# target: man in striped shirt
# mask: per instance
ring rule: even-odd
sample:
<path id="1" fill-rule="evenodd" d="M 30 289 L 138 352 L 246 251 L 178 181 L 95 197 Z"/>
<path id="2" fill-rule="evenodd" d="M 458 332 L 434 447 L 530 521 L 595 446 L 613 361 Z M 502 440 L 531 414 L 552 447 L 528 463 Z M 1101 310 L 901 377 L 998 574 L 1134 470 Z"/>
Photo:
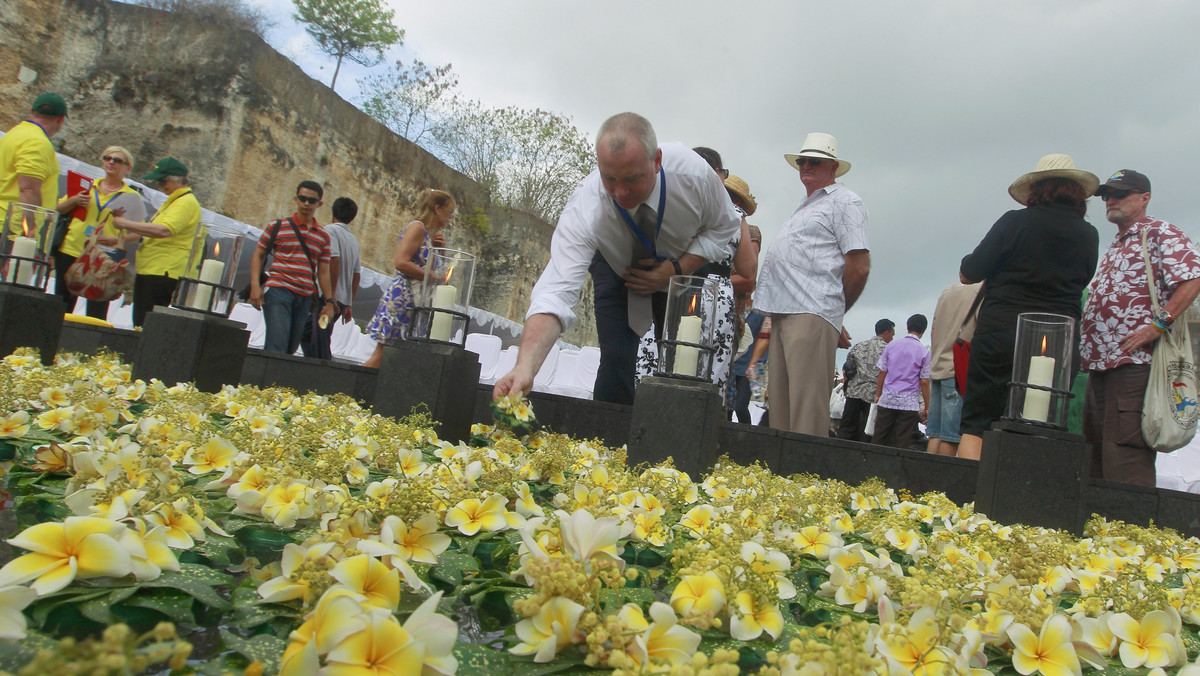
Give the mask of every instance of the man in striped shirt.
<path id="1" fill-rule="evenodd" d="M 312 309 L 312 298 L 320 291 L 321 315 L 326 322 L 331 320 L 335 308 L 329 274 L 330 237 L 314 218 L 315 211 L 322 205 L 323 188 L 315 181 L 303 181 L 298 185 L 295 198 L 297 211 L 287 218 L 272 221 L 261 236 L 251 262 L 251 280 L 250 303 L 264 312 L 266 331 L 264 350 L 293 355 L 299 346 L 304 324 Z M 274 256 L 265 285 L 259 283 L 267 253 Z"/>

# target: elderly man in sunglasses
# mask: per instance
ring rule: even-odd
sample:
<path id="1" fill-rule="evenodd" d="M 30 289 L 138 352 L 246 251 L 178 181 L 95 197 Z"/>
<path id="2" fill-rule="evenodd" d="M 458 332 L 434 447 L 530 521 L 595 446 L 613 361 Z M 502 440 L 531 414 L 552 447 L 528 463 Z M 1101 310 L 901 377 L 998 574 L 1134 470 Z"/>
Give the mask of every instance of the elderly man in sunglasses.
<path id="1" fill-rule="evenodd" d="M 179 278 L 186 273 L 189 256 L 195 233 L 201 219 L 201 207 L 188 183 L 188 168 L 174 157 L 166 157 L 157 162 L 152 171 L 144 176 L 144 180 L 151 183 L 169 197 L 147 222 L 137 222 L 125 217 L 123 209 L 114 210 L 113 226 L 140 235 L 143 240 L 137 252 L 133 300 L 133 325 L 142 326 L 148 312 L 158 305 L 169 306 Z"/>
<path id="2" fill-rule="evenodd" d="M 762 262 L 755 300 L 757 308 L 773 317 L 769 361 L 771 409 L 770 423 L 773 428 L 828 437 L 831 393 L 834 386 L 836 348 L 850 348 L 850 336 L 843 326 L 844 313 L 854 304 L 865 287 L 870 267 L 867 236 L 867 211 L 858 195 L 834 180 L 849 171 L 851 163 L 838 157 L 837 140 L 826 133 L 809 133 L 799 154 L 784 154 L 789 165 L 797 171 L 808 194 L 783 227 L 767 251 Z"/>
<path id="3" fill-rule="evenodd" d="M 331 320 L 336 308 L 330 276 L 331 237 L 315 220 L 315 211 L 322 205 L 323 189 L 318 182 L 306 180 L 298 185 L 295 196 L 296 210 L 291 216 L 273 221 L 267 226 L 259 240 L 251 261 L 250 304 L 263 311 L 266 331 L 264 351 L 293 355 L 300 344 L 305 323 L 313 309 L 312 299 L 320 291 L 320 315 L 326 324 Z M 267 254 L 273 254 L 273 259 L 265 285 L 261 279 Z"/>
<path id="4" fill-rule="evenodd" d="M 1092 475 L 1105 479 L 1154 486 L 1156 452 L 1149 448 L 1141 434 L 1142 404 L 1145 395 L 1155 341 L 1185 312 L 1200 291 L 1200 255 L 1191 241 L 1177 226 L 1145 215 L 1152 189 L 1148 177 L 1136 171 L 1125 169 L 1115 173 L 1094 192 L 1103 200 L 1107 219 L 1118 227 L 1116 237 L 1103 255 L 1088 292 L 1080 327 L 1082 368 L 1089 372 L 1083 417 L 1083 429 L 1086 440 L 1093 445 Z M 1157 315 L 1153 313 L 1147 277 L 1151 271 L 1161 309 Z"/>

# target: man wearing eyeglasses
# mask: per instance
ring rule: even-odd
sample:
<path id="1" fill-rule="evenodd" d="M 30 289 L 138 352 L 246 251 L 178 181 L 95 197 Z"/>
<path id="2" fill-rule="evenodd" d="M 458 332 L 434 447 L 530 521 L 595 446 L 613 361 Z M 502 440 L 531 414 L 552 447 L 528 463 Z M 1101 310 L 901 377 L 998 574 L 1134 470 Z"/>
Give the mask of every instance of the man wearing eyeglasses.
<path id="1" fill-rule="evenodd" d="M 143 179 L 167 195 L 167 199 L 147 222 L 133 221 L 125 217 L 123 209 L 114 210 L 113 226 L 142 236 L 143 240 L 137 251 L 133 301 L 133 326 L 142 326 L 146 316 L 154 306 L 169 305 L 180 277 L 187 273 L 187 265 L 196 230 L 201 220 L 201 207 L 189 185 L 188 170 L 183 163 L 171 156 L 160 160 Z"/>
<path id="2" fill-rule="evenodd" d="M 1118 227 L 1116 237 L 1104 253 L 1089 289 L 1080 325 L 1082 368 L 1089 372 L 1083 416 L 1083 435 L 1093 447 L 1093 477 L 1152 486 L 1156 484 L 1155 462 L 1157 453 L 1149 448 L 1141 434 L 1142 404 L 1145 395 L 1155 341 L 1185 312 L 1200 291 L 1200 254 L 1185 234 L 1175 225 L 1145 215 L 1152 190 L 1147 176 L 1126 168 L 1114 174 L 1094 192 L 1103 200 L 1107 219 Z M 1157 316 L 1152 311 L 1143 240 L 1161 309 Z"/>
<path id="3" fill-rule="evenodd" d="M 796 170 L 808 194 L 782 228 L 763 258 L 755 299 L 757 309 L 772 316 L 769 368 L 771 405 L 770 425 L 774 428 L 821 436 L 829 436 L 830 396 L 835 384 L 836 349 L 850 347 L 850 337 L 842 323 L 846 311 L 854 304 L 865 287 L 870 267 L 867 236 L 868 213 L 859 196 L 834 180 L 849 171 L 851 163 L 838 157 L 837 140 L 827 133 L 809 133 L 799 154 L 784 154 L 789 165 Z"/>
<path id="4" fill-rule="evenodd" d="M 251 262 L 250 303 L 263 311 L 266 331 L 264 350 L 291 355 L 299 348 L 305 322 L 313 308 L 312 300 L 319 290 L 320 315 L 325 323 L 331 321 L 336 308 L 330 281 L 329 263 L 331 256 L 330 236 L 315 220 L 315 211 L 322 205 L 323 187 L 315 181 L 303 181 L 298 185 L 295 196 L 296 212 L 289 217 L 272 221 L 260 237 Z M 267 254 L 274 254 L 265 285 L 260 280 Z"/>

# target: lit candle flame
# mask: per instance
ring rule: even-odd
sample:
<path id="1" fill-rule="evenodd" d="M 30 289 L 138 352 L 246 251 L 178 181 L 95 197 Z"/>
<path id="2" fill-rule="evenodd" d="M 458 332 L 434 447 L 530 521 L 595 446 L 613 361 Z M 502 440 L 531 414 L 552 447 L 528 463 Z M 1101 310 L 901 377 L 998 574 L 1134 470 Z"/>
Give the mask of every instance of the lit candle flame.
<path id="1" fill-rule="evenodd" d="M 220 247 L 219 242 L 214 243 L 214 251 L 213 253 L 214 257 L 219 257 Z"/>
<path id="2" fill-rule="evenodd" d="M 1041 353 L 1043 356 L 1046 352 L 1047 348 L 1047 336 L 1043 336 L 1043 338 L 1041 346 Z"/>
<path id="3" fill-rule="evenodd" d="M 445 283 L 449 284 L 451 278 L 454 271 L 454 267 L 448 267 L 445 278 Z"/>
<path id="4" fill-rule="evenodd" d="M 692 295 L 690 303 L 687 312 L 688 316 L 694 314 L 696 306 L 697 299 L 695 295 Z"/>

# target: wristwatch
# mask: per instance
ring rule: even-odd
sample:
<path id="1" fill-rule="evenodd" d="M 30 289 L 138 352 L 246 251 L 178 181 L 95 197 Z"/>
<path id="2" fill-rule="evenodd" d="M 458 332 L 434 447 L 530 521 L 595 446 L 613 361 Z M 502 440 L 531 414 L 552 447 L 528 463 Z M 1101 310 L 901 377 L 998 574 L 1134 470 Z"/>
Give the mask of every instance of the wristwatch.
<path id="1" fill-rule="evenodd" d="M 1169 328 L 1173 324 L 1174 318 L 1169 312 L 1163 309 L 1156 315 L 1155 320 L 1160 322 Z"/>
<path id="2" fill-rule="evenodd" d="M 678 259 L 670 259 L 674 267 L 675 275 L 683 275 L 683 272 L 680 263 Z"/>

